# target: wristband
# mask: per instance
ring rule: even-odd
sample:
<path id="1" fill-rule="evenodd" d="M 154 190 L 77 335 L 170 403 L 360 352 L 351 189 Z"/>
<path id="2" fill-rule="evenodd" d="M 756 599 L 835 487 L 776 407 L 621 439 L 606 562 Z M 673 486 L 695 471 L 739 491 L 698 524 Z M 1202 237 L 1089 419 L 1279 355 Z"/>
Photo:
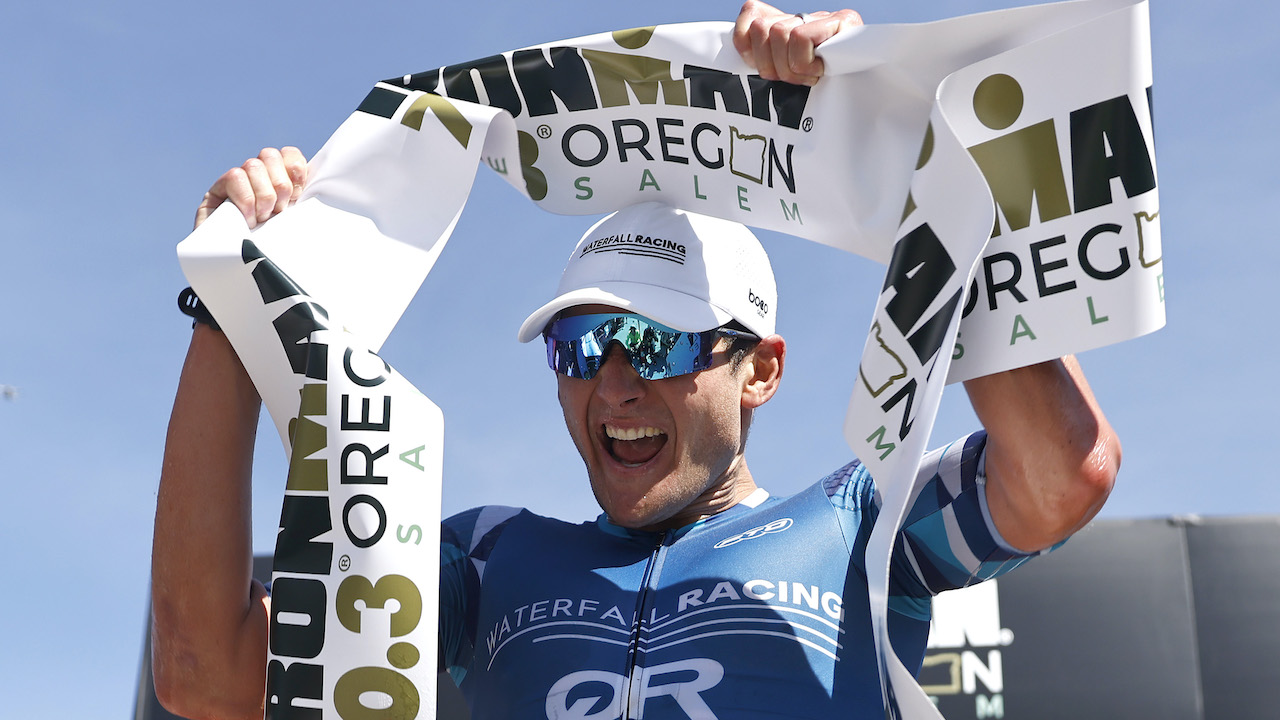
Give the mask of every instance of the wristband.
<path id="1" fill-rule="evenodd" d="M 215 330 L 222 330 L 207 308 L 200 300 L 192 288 L 188 287 L 180 292 L 177 300 L 180 311 L 193 319 L 192 327 L 195 328 L 196 324 L 205 324 Z"/>

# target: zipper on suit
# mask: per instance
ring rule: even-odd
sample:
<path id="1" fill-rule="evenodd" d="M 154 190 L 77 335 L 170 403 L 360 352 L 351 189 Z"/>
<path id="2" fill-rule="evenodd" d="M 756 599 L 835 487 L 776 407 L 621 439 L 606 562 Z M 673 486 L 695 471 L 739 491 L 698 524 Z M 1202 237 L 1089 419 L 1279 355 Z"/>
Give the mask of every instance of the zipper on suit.
<path id="1" fill-rule="evenodd" d="M 637 596 L 635 615 L 628 645 L 628 652 L 625 670 L 625 684 L 623 697 L 622 720 L 629 720 L 634 717 L 638 717 L 644 682 L 636 676 L 641 652 L 639 646 L 641 640 L 644 618 L 661 573 L 668 543 L 674 535 L 674 531 L 667 530 L 661 535 L 648 560 Z"/>

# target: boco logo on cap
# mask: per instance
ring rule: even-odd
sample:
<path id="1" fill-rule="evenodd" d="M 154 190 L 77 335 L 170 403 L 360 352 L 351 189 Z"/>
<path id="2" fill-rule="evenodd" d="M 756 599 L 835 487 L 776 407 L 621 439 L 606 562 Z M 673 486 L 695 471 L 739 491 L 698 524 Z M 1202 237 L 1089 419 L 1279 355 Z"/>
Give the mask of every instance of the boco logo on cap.
<path id="1" fill-rule="evenodd" d="M 762 317 L 769 312 L 769 306 L 763 297 L 755 294 L 754 291 L 749 289 L 748 293 L 749 297 L 749 302 L 756 307 L 759 314 Z"/>

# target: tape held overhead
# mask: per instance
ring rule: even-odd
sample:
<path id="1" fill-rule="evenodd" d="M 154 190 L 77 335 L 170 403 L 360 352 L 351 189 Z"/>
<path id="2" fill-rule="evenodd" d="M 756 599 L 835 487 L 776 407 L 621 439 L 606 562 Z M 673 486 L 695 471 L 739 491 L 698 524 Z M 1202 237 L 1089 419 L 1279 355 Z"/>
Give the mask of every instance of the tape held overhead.
<path id="1" fill-rule="evenodd" d="M 867 552 L 870 593 L 887 707 L 894 717 L 934 718 L 938 713 L 890 648 L 886 629 L 888 560 L 945 384 L 1141 336 L 1164 324 L 1162 257 L 1150 106 L 1151 69 L 1146 2 L 1086 0 L 995 12 L 927 24 L 868 26 L 841 34 L 819 49 L 829 73 L 814 89 L 761 80 L 732 52 L 729 23 L 671 25 L 551 43 L 378 83 L 312 161 L 312 179 L 298 205 L 250 232 L 233 208 L 221 208 L 177 248 L 187 280 L 215 313 L 261 394 L 291 458 L 276 561 L 268 696 L 285 705 L 323 708 L 324 717 L 353 717 L 369 691 L 395 698 L 402 717 L 432 716 L 435 702 L 435 625 L 442 430 L 440 411 L 375 354 L 431 269 L 466 202 L 478 166 L 486 165 L 543 208 L 556 213 L 598 214 L 650 199 L 833 246 L 888 265 L 845 418 L 845 437 L 876 479 L 884 503 Z"/>

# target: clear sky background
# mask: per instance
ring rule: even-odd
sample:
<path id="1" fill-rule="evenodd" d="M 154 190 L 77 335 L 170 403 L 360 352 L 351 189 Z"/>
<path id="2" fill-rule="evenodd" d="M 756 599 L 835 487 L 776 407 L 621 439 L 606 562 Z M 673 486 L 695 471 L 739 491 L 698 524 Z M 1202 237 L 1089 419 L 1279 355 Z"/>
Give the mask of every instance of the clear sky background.
<path id="1" fill-rule="evenodd" d="M 18 388 L 11 400 L 0 392 L 0 709 L 0 718 L 122 718 L 131 714 L 146 611 L 152 522 L 165 427 L 190 329 L 174 298 L 185 285 L 174 252 L 205 189 L 220 173 L 267 145 L 296 144 L 310 156 L 361 100 L 374 81 L 541 42 L 654 23 L 733 18 L 739 7 L 726 2 L 417 2 L 90 2 L 13 4 L 0 32 L 0 384 Z M 1084 354 L 1081 362 L 1124 444 L 1124 468 L 1103 518 L 1280 514 L 1274 465 L 1277 235 L 1270 219 L 1280 195 L 1277 4 L 1209 6 L 1182 0 L 1152 0 L 1155 118 L 1169 325 L 1154 335 Z M 383 356 L 446 411 L 445 511 L 496 502 L 579 520 L 597 512 L 554 401 L 554 382 L 539 347 L 513 341 L 520 320 L 549 296 L 564 259 L 589 220 L 544 214 L 484 170 L 455 233 L 426 284 L 383 350 Z M 784 390 L 758 417 L 747 456 L 757 480 L 779 495 L 797 491 L 849 459 L 839 430 L 882 268 L 858 258 L 792 238 L 764 234 L 781 285 L 779 328 L 791 345 Z M 275 432 L 264 423 L 259 442 L 254 537 L 259 552 L 273 548 L 285 464 Z M 858 8 L 868 22 L 916 22 L 1011 6 L 998 0 L 867 1 Z M 959 387 L 951 387 L 934 431 L 935 444 L 972 429 L 975 422 Z"/>

